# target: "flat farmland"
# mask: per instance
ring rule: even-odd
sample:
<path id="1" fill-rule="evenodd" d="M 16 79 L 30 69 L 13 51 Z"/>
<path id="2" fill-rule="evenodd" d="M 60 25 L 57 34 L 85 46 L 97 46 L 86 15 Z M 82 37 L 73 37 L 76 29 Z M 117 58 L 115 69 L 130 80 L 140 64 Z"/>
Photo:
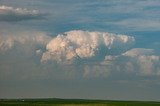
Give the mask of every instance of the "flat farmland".
<path id="1" fill-rule="evenodd" d="M 2 99 L 0 102 L 0 106 L 160 106 L 160 102 L 143 101 L 119 101 L 103 100 L 94 100 L 78 99 Z"/>

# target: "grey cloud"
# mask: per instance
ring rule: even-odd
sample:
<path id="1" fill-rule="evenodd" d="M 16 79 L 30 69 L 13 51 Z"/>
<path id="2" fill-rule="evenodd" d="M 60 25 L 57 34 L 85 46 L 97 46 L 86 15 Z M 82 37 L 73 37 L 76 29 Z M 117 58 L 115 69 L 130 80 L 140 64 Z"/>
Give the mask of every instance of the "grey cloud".
<path id="1" fill-rule="evenodd" d="M 82 76 L 85 78 L 104 78 L 115 79 L 128 80 L 128 76 L 129 77 L 134 80 L 139 79 L 139 78 L 144 79 L 150 77 L 158 78 L 156 77 L 160 76 L 160 56 L 156 55 L 155 56 L 154 50 L 150 49 L 140 48 L 133 48 L 133 49 L 126 51 L 126 52 L 119 55 L 106 55 L 104 60 L 95 62 L 91 62 L 88 64 L 84 64 L 83 67 L 83 71 Z"/>
<path id="2" fill-rule="evenodd" d="M 18 80 L 35 79 L 39 79 L 37 78 L 43 79 L 48 77 L 47 72 L 43 66 L 39 64 L 40 62 L 39 58 L 41 57 L 41 53 L 45 47 L 45 45 L 49 42 L 51 38 L 47 33 L 38 31 L 17 31 L 13 33 L 14 32 L 5 31 L 1 30 L 3 31 L 0 31 L 0 77 L 1 81 L 6 80 Z"/>
<path id="3" fill-rule="evenodd" d="M 43 18 L 43 15 L 45 14 L 43 14 L 37 10 L 29 10 L 25 8 L 15 8 L 3 5 L 1 5 L 0 8 L 0 21 L 9 21 L 7 22 L 18 21 L 26 20 L 35 19 L 39 19 Z"/>
<path id="4" fill-rule="evenodd" d="M 49 41 L 52 38 L 50 37 L 45 33 L 36 31 L 17 31 L 16 33 L 4 32 L 0 34 L 0 53 L 10 52 L 8 51 L 10 50 L 14 51 L 18 50 L 22 50 L 20 51 L 24 53 L 26 52 L 27 55 L 28 51 L 32 52 L 36 52 L 34 50 L 39 48 L 41 47 L 45 47 L 45 46 Z"/>
<path id="5" fill-rule="evenodd" d="M 106 65 L 110 64 L 114 67 L 111 67 L 111 69 L 112 71 L 116 71 L 120 73 L 121 74 L 126 74 L 130 75 L 130 74 L 134 76 L 159 76 L 160 70 L 160 56 L 156 55 L 155 54 L 153 50 L 151 49 L 138 48 L 134 48 L 126 52 L 121 55 L 117 56 L 113 56 L 109 57 L 111 58 L 109 62 L 108 59 L 108 58 L 101 63 L 101 64 Z"/>

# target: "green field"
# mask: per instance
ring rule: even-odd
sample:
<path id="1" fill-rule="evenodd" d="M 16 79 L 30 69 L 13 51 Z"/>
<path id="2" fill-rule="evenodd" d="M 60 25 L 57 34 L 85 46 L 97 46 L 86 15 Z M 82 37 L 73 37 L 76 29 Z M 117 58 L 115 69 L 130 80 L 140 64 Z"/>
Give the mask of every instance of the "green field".
<path id="1" fill-rule="evenodd" d="M 92 100 L 76 99 L 9 99 L 11 100 L 7 99 L 3 99 L 3 101 L 1 98 L 0 102 L 0 106 L 160 106 L 160 102 L 156 102 L 142 101 L 119 101 L 103 100 Z"/>

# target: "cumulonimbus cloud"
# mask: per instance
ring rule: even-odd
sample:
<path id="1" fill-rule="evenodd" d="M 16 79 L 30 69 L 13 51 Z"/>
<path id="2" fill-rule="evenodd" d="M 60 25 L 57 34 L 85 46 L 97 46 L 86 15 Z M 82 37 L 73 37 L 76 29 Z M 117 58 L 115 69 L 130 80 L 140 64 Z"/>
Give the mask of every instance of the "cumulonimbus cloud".
<path id="1" fill-rule="evenodd" d="M 1 5 L 0 8 L 0 21 L 19 21 L 33 19 L 37 19 L 42 18 L 43 14 L 41 13 L 37 10 L 29 10 L 25 8 L 14 8 L 9 6 Z"/>
<path id="2" fill-rule="evenodd" d="M 133 44 L 135 40 L 134 37 L 123 35 L 118 35 L 110 33 L 100 32 L 93 32 L 77 30 L 73 30 L 75 31 L 70 31 L 63 34 L 60 34 L 56 37 L 51 40 L 46 46 L 46 52 L 44 52 L 41 61 L 43 62 L 52 61 L 61 62 L 72 61 L 76 59 L 89 59 L 94 58 L 98 56 L 105 57 L 105 55 L 110 54 L 118 54 L 122 52 L 127 50 Z"/>
<path id="3" fill-rule="evenodd" d="M 125 35 L 119 35 L 103 32 L 93 32 L 77 30 L 66 32 L 64 34 L 60 34 L 56 37 L 52 38 L 44 33 L 36 32 L 24 32 L 13 35 L 14 34 L 1 33 L 0 38 L 0 53 L 6 61 L 11 59 L 5 57 L 6 53 L 10 53 L 11 56 L 19 52 L 16 56 L 15 60 L 19 58 L 19 53 L 23 55 L 24 58 L 20 59 L 28 59 L 28 57 L 33 57 L 37 55 L 36 59 L 42 62 L 38 66 L 42 68 L 43 72 L 46 70 L 58 75 L 69 78 L 70 77 L 94 77 L 100 77 L 113 76 L 113 79 L 117 75 L 121 75 L 126 76 L 130 75 L 135 76 L 160 76 L 160 56 L 156 55 L 154 49 L 138 48 L 133 48 L 132 44 L 133 45 L 135 41 L 134 37 L 129 36 Z M 24 62 L 30 61 L 34 61 L 34 59 L 28 60 Z M 33 67 L 36 69 L 38 68 Z"/>

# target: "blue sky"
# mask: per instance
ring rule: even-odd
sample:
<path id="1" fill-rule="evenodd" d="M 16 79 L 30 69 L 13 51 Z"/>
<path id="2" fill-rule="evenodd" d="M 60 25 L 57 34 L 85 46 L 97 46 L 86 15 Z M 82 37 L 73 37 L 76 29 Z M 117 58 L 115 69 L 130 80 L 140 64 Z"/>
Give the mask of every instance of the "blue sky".
<path id="1" fill-rule="evenodd" d="M 33 0 L 0 0 L 0 87 L 0 98 L 18 98 L 22 97 L 26 98 L 35 97 L 49 97 L 72 98 L 110 99 L 127 100 L 152 100 L 159 101 L 160 95 L 159 89 L 160 87 L 160 48 L 159 50 L 160 42 L 160 1 L 158 0 L 93 0 Z"/>

